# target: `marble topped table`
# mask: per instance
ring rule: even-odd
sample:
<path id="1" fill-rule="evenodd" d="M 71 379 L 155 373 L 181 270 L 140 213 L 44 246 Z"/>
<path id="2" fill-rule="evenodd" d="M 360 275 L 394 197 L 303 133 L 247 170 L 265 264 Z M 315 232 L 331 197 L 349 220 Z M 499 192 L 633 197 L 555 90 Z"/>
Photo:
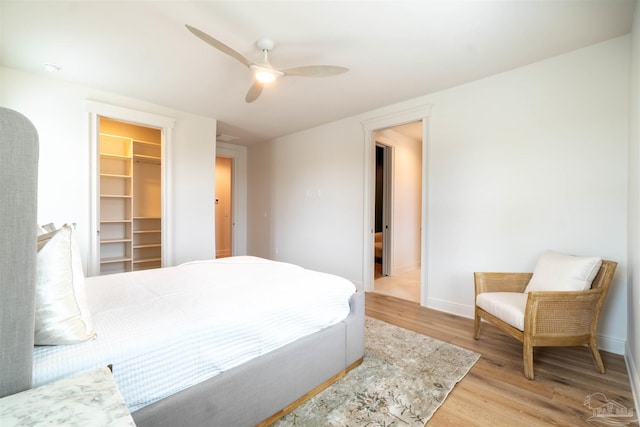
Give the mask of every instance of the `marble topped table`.
<path id="1" fill-rule="evenodd" d="M 108 367 L 100 369 L 77 376 L 65 379 L 12 395 L 0 399 L 0 427 L 20 426 L 93 426 L 126 427 L 136 426 L 127 408 Z"/>

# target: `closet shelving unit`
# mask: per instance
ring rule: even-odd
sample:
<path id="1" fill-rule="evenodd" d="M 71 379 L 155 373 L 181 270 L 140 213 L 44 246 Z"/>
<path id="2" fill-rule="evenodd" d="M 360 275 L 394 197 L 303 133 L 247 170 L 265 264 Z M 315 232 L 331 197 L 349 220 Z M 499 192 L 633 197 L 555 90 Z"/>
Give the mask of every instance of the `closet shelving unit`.
<path id="1" fill-rule="evenodd" d="M 161 256 L 162 252 L 160 187 L 161 143 L 135 140 L 131 137 L 100 133 L 100 232 L 100 274 L 105 274 L 161 267 Z"/>
<path id="2" fill-rule="evenodd" d="M 133 233 L 133 270 L 138 270 L 161 267 L 161 210 L 159 186 L 160 182 L 161 150 L 161 145 L 153 142 L 133 140 L 134 168 L 137 176 L 143 176 L 145 181 L 135 180 L 134 194 L 141 194 L 134 202 Z M 157 191 L 153 192 L 147 187 L 157 187 Z"/>

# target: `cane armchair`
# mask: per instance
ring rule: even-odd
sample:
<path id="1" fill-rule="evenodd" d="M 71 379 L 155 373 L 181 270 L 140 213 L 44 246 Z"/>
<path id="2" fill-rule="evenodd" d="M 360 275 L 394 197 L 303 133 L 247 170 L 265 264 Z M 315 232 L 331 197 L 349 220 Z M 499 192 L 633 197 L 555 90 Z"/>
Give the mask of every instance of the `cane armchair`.
<path id="1" fill-rule="evenodd" d="M 600 314 L 613 278 L 617 263 L 612 261 L 603 260 L 588 289 L 577 291 L 526 291 L 534 273 L 494 273 L 474 272 L 475 292 L 474 338 L 479 340 L 481 321 L 485 320 L 520 341 L 523 345 L 524 376 L 530 380 L 534 380 L 533 357 L 533 347 L 542 346 L 554 347 L 588 345 L 598 371 L 604 375 L 605 369 L 597 345 L 597 329 Z M 498 301 L 488 305 L 486 299 Z"/>

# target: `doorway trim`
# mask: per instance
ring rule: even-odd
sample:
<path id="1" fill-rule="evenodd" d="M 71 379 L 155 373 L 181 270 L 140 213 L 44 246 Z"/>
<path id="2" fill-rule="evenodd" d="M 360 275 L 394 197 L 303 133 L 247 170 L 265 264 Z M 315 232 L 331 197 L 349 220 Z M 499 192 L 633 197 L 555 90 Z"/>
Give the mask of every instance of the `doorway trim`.
<path id="1" fill-rule="evenodd" d="M 363 235 L 364 239 L 363 250 L 363 288 L 366 293 L 374 290 L 374 276 L 373 271 L 374 254 L 375 198 L 375 149 L 376 145 L 375 132 L 384 129 L 412 122 L 422 121 L 422 196 L 421 241 L 421 274 L 420 299 L 423 306 L 427 306 L 427 282 L 428 264 L 427 254 L 428 230 L 427 226 L 428 202 L 429 119 L 431 115 L 432 104 L 424 104 L 411 108 L 361 121 L 364 133 L 364 202 Z"/>
<path id="2" fill-rule="evenodd" d="M 247 251 L 247 147 L 221 142 L 216 142 L 216 156 L 226 157 L 232 159 L 231 195 L 232 201 L 232 256 L 246 255 Z"/>
<path id="3" fill-rule="evenodd" d="M 99 166 L 98 160 L 99 154 L 99 117 L 103 117 L 142 126 L 160 129 L 162 138 L 161 153 L 162 161 L 161 178 L 162 216 L 161 227 L 162 245 L 161 266 L 172 265 L 173 259 L 172 227 L 173 223 L 172 219 L 171 158 L 172 132 L 176 119 L 90 100 L 86 100 L 85 109 L 89 114 L 90 164 L 90 218 L 88 266 L 87 265 L 88 276 L 98 275 L 100 271 L 99 257 L 98 216 L 99 202 L 98 184 Z"/>

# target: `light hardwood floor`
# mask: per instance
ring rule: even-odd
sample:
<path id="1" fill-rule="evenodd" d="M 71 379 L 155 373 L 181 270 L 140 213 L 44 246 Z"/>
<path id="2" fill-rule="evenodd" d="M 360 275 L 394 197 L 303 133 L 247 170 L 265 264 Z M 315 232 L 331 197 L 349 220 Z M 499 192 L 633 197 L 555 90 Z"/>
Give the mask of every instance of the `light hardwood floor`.
<path id="1" fill-rule="evenodd" d="M 473 339 L 473 320 L 425 308 L 414 302 L 376 293 L 366 293 L 366 315 L 478 352 L 481 357 L 464 379 L 457 385 L 429 422 L 428 427 L 481 426 L 588 426 L 606 424 L 586 421 L 594 412 L 584 404 L 589 395 L 602 392 L 607 399 L 623 408 L 633 408 L 633 400 L 625 364 L 622 356 L 601 351 L 607 374 L 598 374 L 587 347 L 551 348 L 535 348 L 534 353 L 535 381 L 529 381 L 523 375 L 522 347 L 520 343 L 491 325 L 482 323 L 480 340 Z M 594 408 L 603 398 L 593 395 Z M 627 425 L 637 426 L 637 421 Z"/>
<path id="2" fill-rule="evenodd" d="M 420 269 L 391 276 L 376 275 L 376 278 L 374 282 L 374 292 L 392 296 L 419 303 L 420 299 Z"/>

